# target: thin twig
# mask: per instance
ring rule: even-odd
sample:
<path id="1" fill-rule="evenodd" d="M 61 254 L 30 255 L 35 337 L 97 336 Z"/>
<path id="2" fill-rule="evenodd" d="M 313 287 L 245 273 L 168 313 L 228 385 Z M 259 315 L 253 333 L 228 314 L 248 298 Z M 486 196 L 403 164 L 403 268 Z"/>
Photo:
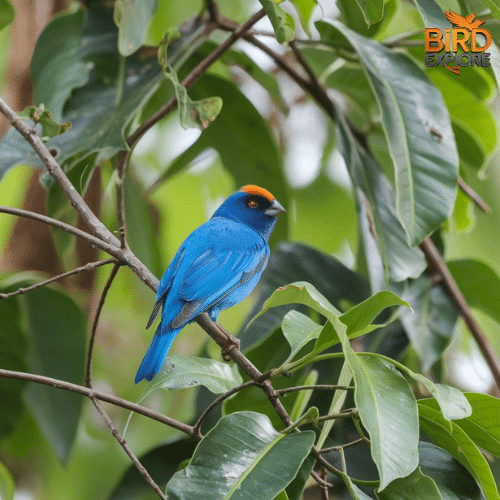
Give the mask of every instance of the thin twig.
<path id="1" fill-rule="evenodd" d="M 128 248 L 126 237 L 126 223 L 125 200 L 124 186 L 127 161 L 130 157 L 132 151 L 128 152 L 123 150 L 118 153 L 117 164 L 117 171 L 118 175 L 117 182 L 117 208 L 118 228 L 121 248 L 126 249 Z"/>
<path id="2" fill-rule="evenodd" d="M 276 390 L 276 393 L 280 396 L 287 393 L 299 391 L 304 390 L 338 390 L 336 389 L 345 390 L 353 390 L 356 388 L 353 386 L 331 385 L 327 384 L 319 384 L 317 385 L 309 385 L 297 386 Z"/>
<path id="3" fill-rule="evenodd" d="M 156 483 L 151 477 L 139 460 L 132 451 L 113 423 L 111 419 L 97 399 L 96 397 L 92 397 L 91 399 L 95 407 L 103 420 L 117 441 L 129 457 L 134 465 L 145 480 L 162 500 L 166 500 L 165 496 Z"/>
<path id="4" fill-rule="evenodd" d="M 32 285 L 28 287 L 19 288 L 19 289 L 13 292 L 7 293 L 0 293 L 0 299 L 4 299 L 20 294 L 24 294 L 29 292 L 38 288 L 73 275 L 82 272 L 87 271 L 91 271 L 101 266 L 117 262 L 116 258 L 108 258 L 110 259 L 94 262 L 92 262 L 85 265 L 43 281 Z"/>
<path id="5" fill-rule="evenodd" d="M 85 378 L 84 377 L 85 387 L 92 388 L 92 365 L 93 351 L 99 318 L 108 292 L 117 274 L 121 264 L 115 264 L 103 289 L 99 303 L 95 314 L 90 337 L 86 363 Z"/>
<path id="6" fill-rule="evenodd" d="M 99 248 L 114 256 L 117 259 L 121 260 L 122 252 L 119 252 L 119 248 L 75 227 L 53 218 L 40 214 L 22 209 L 4 206 L 0 206 L 0 213 L 2 213 L 19 216 L 42 222 L 67 232 L 88 241 L 91 245 Z"/>
<path id="7" fill-rule="evenodd" d="M 124 399 L 76 384 L 44 376 L 29 373 L 0 369 L 0 378 L 20 380 L 37 383 L 81 394 L 89 398 L 95 397 L 98 399 L 140 414 L 176 429 L 193 437 L 200 440 L 199 435 L 195 434 L 192 426 L 183 423 L 142 406 Z"/>
<path id="8" fill-rule="evenodd" d="M 461 190 L 475 203 L 477 207 L 487 214 L 491 213 L 492 209 L 479 195 L 479 194 L 474 191 L 471 186 L 469 186 L 460 176 L 458 179 L 458 185 Z"/>
<path id="9" fill-rule="evenodd" d="M 200 432 L 202 424 L 208 415 L 210 411 L 223 401 L 234 394 L 247 387 L 255 385 L 255 381 L 251 380 L 232 389 L 223 394 L 216 399 L 206 408 L 197 421 L 193 427 L 195 432 Z"/>
<path id="10" fill-rule="evenodd" d="M 319 453 L 323 454 L 332 451 L 336 451 L 360 444 L 362 443 L 369 444 L 370 444 L 370 442 L 366 437 L 362 437 L 357 439 L 356 440 L 342 445 L 334 446 L 333 446 L 319 450 Z"/>
<path id="11" fill-rule="evenodd" d="M 473 336 L 488 365 L 498 387 L 500 388 L 500 363 L 495 352 L 491 346 L 478 323 L 476 321 L 465 298 L 445 263 L 439 251 L 430 238 L 426 237 L 419 246 L 424 253 L 432 271 L 439 273 L 442 277 L 442 283 L 446 290 L 448 295 L 458 309 L 460 315 L 466 324 Z"/>
<path id="12" fill-rule="evenodd" d="M 333 420 L 347 418 L 351 418 L 357 415 L 357 413 L 358 413 L 356 409 L 354 409 L 347 411 L 343 411 L 339 413 L 335 413 L 318 417 L 318 423 L 330 420 Z"/>
<path id="13" fill-rule="evenodd" d="M 321 486 L 320 485 L 321 493 L 321 500 L 329 500 L 329 490 L 328 486 L 325 484 Z M 320 476 L 324 482 L 326 484 L 327 472 L 326 468 L 322 467 L 321 466 L 320 472 Z"/>

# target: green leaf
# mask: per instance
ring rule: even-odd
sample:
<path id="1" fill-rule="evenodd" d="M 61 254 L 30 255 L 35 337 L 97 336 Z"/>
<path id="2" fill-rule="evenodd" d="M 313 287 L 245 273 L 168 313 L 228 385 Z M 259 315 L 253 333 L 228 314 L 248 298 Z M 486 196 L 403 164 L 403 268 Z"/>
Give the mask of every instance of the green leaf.
<path id="1" fill-rule="evenodd" d="M 309 453 L 315 438 L 314 432 L 308 431 L 286 435 L 276 432 L 267 417 L 253 412 L 240 412 L 223 417 L 219 422 L 204 438 L 197 447 L 190 463 L 185 469 L 176 473 L 167 486 L 167 495 L 169 499 L 201 500 L 218 500 L 234 498 L 273 498 L 293 480 L 302 463 Z"/>
<path id="2" fill-rule="evenodd" d="M 368 26 L 378 22 L 382 19 L 384 10 L 384 4 L 383 0 L 356 0 L 359 7 L 362 11 L 363 15 Z"/>
<path id="3" fill-rule="evenodd" d="M 34 86 L 34 104 L 45 104 L 46 109 L 50 109 L 56 121 L 61 121 L 63 109 L 73 90 L 88 83 L 91 72 L 91 66 L 86 62 L 91 50 L 88 45 L 96 41 L 95 38 L 99 38 L 102 50 L 109 49 L 112 42 L 117 43 L 112 34 L 104 31 L 92 33 L 86 30 L 92 26 L 88 23 L 89 14 L 81 7 L 80 7 L 66 12 L 56 17 L 45 26 L 37 41 L 31 62 L 30 71 Z"/>
<path id="4" fill-rule="evenodd" d="M 492 268 L 486 264 L 480 261 L 472 259 L 461 259 L 447 262 L 447 265 L 452 275 L 470 306 L 478 309 L 484 312 L 497 322 L 500 323 L 500 311 L 498 307 L 500 299 L 500 278 Z M 474 275 L 474 279 L 470 278 Z"/>
<path id="5" fill-rule="evenodd" d="M 159 487 L 164 490 L 167 482 L 179 469 L 182 462 L 187 459 L 191 458 L 197 443 L 193 439 L 179 439 L 169 443 L 161 445 L 138 457 L 141 463 Z M 110 500 L 136 500 L 152 489 L 146 482 L 134 464 L 130 465 L 111 494 Z"/>
<path id="6" fill-rule="evenodd" d="M 419 465 L 422 473 L 433 479 L 441 494 L 447 500 L 485 500 L 475 480 L 465 468 L 445 450 L 431 443 L 423 442 L 419 442 Z"/>
<path id="7" fill-rule="evenodd" d="M 305 282 L 296 282 L 279 288 L 265 301 L 260 312 L 251 320 L 254 321 L 267 311 L 269 308 L 292 303 L 304 304 L 319 312 L 334 323 L 334 325 L 338 323 L 338 318 L 341 314 L 312 284 Z"/>
<path id="8" fill-rule="evenodd" d="M 167 53 L 168 46 L 171 41 L 179 37 L 180 33 L 176 29 L 167 31 L 158 48 L 158 61 L 166 78 L 170 80 L 173 85 L 178 103 L 180 120 L 181 125 L 184 129 L 191 128 L 205 129 L 218 115 L 222 108 L 222 99 L 219 97 L 210 97 L 197 101 L 190 99 L 187 93 L 187 89 L 180 83 L 176 72 L 168 62 Z"/>
<path id="9" fill-rule="evenodd" d="M 425 498 L 425 500 L 444 500 L 438 488 L 433 480 L 422 472 L 421 468 L 417 467 L 408 477 L 396 479 L 392 482 L 381 492 L 376 493 L 379 500 L 412 500 L 416 498 Z"/>
<path id="10" fill-rule="evenodd" d="M 15 11 L 10 1 L 11 0 L 0 0 L 0 30 L 11 24 L 15 17 Z"/>
<path id="11" fill-rule="evenodd" d="M 89 80 L 85 86 L 65 93 L 68 88 L 65 81 L 63 91 L 59 92 L 52 84 L 58 69 L 45 76 L 49 82 L 35 82 L 35 91 L 37 85 L 51 93 L 43 99 L 46 107 L 52 110 L 55 119 L 59 119 L 54 109 L 64 107 L 63 121 L 70 121 L 73 125 L 67 132 L 48 141 L 46 145 L 59 151 L 58 162 L 69 170 L 73 164 L 87 158 L 93 158 L 90 168 L 105 161 L 121 150 L 128 149 L 124 137 L 131 123 L 164 79 L 161 70 L 155 59 L 143 61 L 135 54 L 127 58 L 122 72 L 120 72 L 118 61 L 120 57 L 116 46 L 117 29 L 112 20 L 112 10 L 98 6 L 95 2 L 84 12 L 81 22 L 84 35 L 71 43 L 78 55 L 85 60 L 85 68 L 91 68 Z M 43 165 L 31 147 L 13 127 L 1 140 L 0 179 L 9 168 L 21 163 L 43 169 Z M 194 22 L 183 26 L 181 39 L 171 44 L 169 54 L 172 67 L 176 70 L 207 36 Z M 49 40 L 52 45 L 63 46 L 74 36 L 66 23 L 57 30 L 49 29 L 50 23 L 39 39 L 40 51 L 46 47 L 40 40 Z M 39 71 L 44 67 L 43 63 L 51 54 L 44 56 L 41 51 L 37 60 L 40 64 Z M 72 97 L 66 102 L 70 92 Z M 125 75 L 123 81 L 119 74 Z M 94 105 L 98 100 L 99 106 Z"/>
<path id="12" fill-rule="evenodd" d="M 291 351 L 290 355 L 287 359 L 287 361 L 291 360 L 310 340 L 318 338 L 323 328 L 305 315 L 295 310 L 292 310 L 284 316 L 281 327 L 284 336 L 290 345 Z"/>
<path id="13" fill-rule="evenodd" d="M 500 400 L 494 397 L 485 394 L 471 393 L 466 393 L 465 396 L 472 409 L 466 417 L 454 422 L 457 425 L 476 443 L 476 445 L 497 456 L 500 456 L 500 427 L 497 421 L 497 416 L 500 409 Z M 438 407 L 436 400 L 432 399 L 419 400 L 419 405 L 424 405 L 436 410 Z"/>
<path id="14" fill-rule="evenodd" d="M 273 500 L 289 500 L 289 498 L 285 490 L 283 490 L 276 496 L 275 496 Z"/>
<path id="15" fill-rule="evenodd" d="M 159 389 L 170 390 L 183 389 L 202 385 L 217 395 L 226 392 L 242 383 L 242 379 L 239 373 L 237 365 L 229 365 L 225 363 L 210 359 L 183 355 L 168 356 L 164 364 L 153 381 L 149 383 L 139 400 L 140 401 L 144 400 L 148 395 Z"/>
<path id="16" fill-rule="evenodd" d="M 478 483 L 482 490 L 488 500 L 498 500 L 500 497 L 491 471 L 486 460 L 474 443 L 460 427 L 456 423 L 445 420 L 439 411 L 438 411 L 419 403 L 419 411 L 420 425 L 423 431 L 439 446 L 445 449 L 461 463 L 465 466 Z"/>
<path id="17" fill-rule="evenodd" d="M 0 357 L 0 366 L 5 369 L 17 371 L 28 371 L 25 359 L 27 351 L 27 344 L 25 334 L 23 329 L 24 317 L 19 297 L 13 297 L 0 300 Z M 10 434 L 19 422 L 23 409 L 22 391 L 27 382 L 0 378 L 0 385 L 0 422 L 0 439 Z M 0 282 L 0 292 L 5 293 L 12 292 L 22 287 L 29 286 L 32 280 L 24 274 L 14 275 Z"/>
<path id="18" fill-rule="evenodd" d="M 386 307 L 405 305 L 410 307 L 408 303 L 402 300 L 393 293 L 388 291 L 381 291 L 365 300 L 361 303 L 354 306 L 338 318 L 347 327 L 346 334 L 351 339 L 356 338 L 388 324 L 370 324 Z M 334 329 L 327 324 L 321 332 L 314 348 L 314 353 L 317 354 L 341 342 Z"/>
<path id="19" fill-rule="evenodd" d="M 268 265 L 264 271 L 259 282 L 259 298 L 248 317 L 251 320 L 262 308 L 264 301 L 281 285 L 305 279 L 312 284 L 332 303 L 338 305 L 342 302 L 355 303 L 361 302 L 369 296 L 369 287 L 365 280 L 358 274 L 349 269 L 336 259 L 307 245 L 295 243 L 281 243 L 277 249 L 272 252 Z M 292 308 L 291 304 L 271 309 L 254 321 L 244 329 L 238 335 L 244 345 L 249 342 L 262 337 L 270 331 L 280 325 L 284 316 Z"/>
<path id="20" fill-rule="evenodd" d="M 73 300 L 63 293 L 47 287 L 43 287 L 32 291 L 25 296 L 30 335 L 30 372 L 78 384 L 82 384 L 86 354 L 86 318 Z M 82 407 L 82 395 L 39 384 L 31 384 L 24 395 L 27 403 L 35 419 L 61 462 L 66 463 L 76 434 Z"/>
<path id="21" fill-rule="evenodd" d="M 310 474 L 316 462 L 314 456 L 311 454 L 306 457 L 306 458 L 299 469 L 296 476 L 292 482 L 287 486 L 286 491 L 288 495 L 289 500 L 302 500 L 304 491 L 306 484 L 310 477 Z"/>
<path id="22" fill-rule="evenodd" d="M 45 105 L 43 103 L 38 106 L 39 107 L 31 106 L 26 107 L 23 111 L 18 113 L 18 117 L 32 120 L 36 124 L 40 124 L 42 128 L 41 138 L 45 141 L 49 139 L 65 132 L 72 125 L 68 122 L 61 124 L 52 119 L 52 112 L 45 109 Z"/>
<path id="23" fill-rule="evenodd" d="M 394 194 L 391 184 L 373 159 L 364 152 L 358 145 L 342 116 L 337 123 L 338 140 L 339 149 L 343 157 L 354 185 L 357 187 L 359 214 L 365 252 L 369 253 L 374 246 L 378 249 L 387 283 L 390 280 L 400 282 L 410 277 L 417 278 L 426 267 L 426 261 L 420 249 L 411 247 L 408 243 L 405 231 L 396 212 L 394 200 Z M 380 289 L 383 285 L 379 283 L 374 283 L 376 289 Z M 367 214 L 367 207 L 371 209 Z"/>
<path id="24" fill-rule="evenodd" d="M 176 159 L 169 167 L 169 171 L 178 171 L 186 167 L 190 161 L 209 148 L 214 148 L 219 154 L 225 169 L 233 176 L 237 187 L 249 184 L 256 184 L 270 189 L 278 201 L 286 208 L 288 204 L 288 196 L 282 166 L 282 159 L 274 137 L 261 115 L 250 102 L 233 83 L 212 74 L 205 74 L 190 90 L 191 96 L 200 100 L 217 93 L 224 96 L 224 105 L 216 121 L 204 130 L 196 142 Z M 271 242 L 287 239 L 286 217 L 278 223 L 271 237 Z"/>
<path id="25" fill-rule="evenodd" d="M 14 500 L 15 486 L 14 482 L 8 470 L 2 462 L 0 462 L 0 498 L 4 500 Z M 0 9 L 2 8 L 0 4 Z"/>
<path id="26" fill-rule="evenodd" d="M 448 112 L 440 92 L 434 86 L 419 67 L 403 54 L 391 51 L 375 41 L 361 36 L 336 21 L 320 21 L 316 24 L 322 40 L 327 40 L 333 30 L 338 29 L 355 48 L 362 62 L 382 113 L 382 122 L 396 173 L 396 207 L 412 245 L 416 245 L 443 223 L 452 212 L 456 195 L 458 174 L 458 157 Z M 438 130 L 442 138 L 441 142 L 434 140 L 431 130 Z"/>
<path id="27" fill-rule="evenodd" d="M 309 25 L 310 18 L 317 4 L 317 0 L 291 0 L 298 13 L 301 24 L 304 30 L 309 37 L 311 36 Z"/>
<path id="28" fill-rule="evenodd" d="M 295 24 L 291 15 L 286 12 L 278 5 L 280 1 L 270 0 L 259 0 L 267 15 L 273 27 L 277 41 L 280 43 L 284 43 L 293 40 L 295 33 Z"/>
<path id="29" fill-rule="evenodd" d="M 353 375 L 355 386 L 354 398 L 363 424 L 370 434 L 371 446 L 371 453 L 379 472 L 380 480 L 379 491 L 383 490 L 395 479 L 404 477 L 414 471 L 418 464 L 418 440 L 419 434 L 417 404 L 409 386 L 403 376 L 391 366 L 378 358 L 370 357 L 358 357 L 350 347 L 347 341 L 343 340 L 343 346 L 346 360 Z"/>
<path id="30" fill-rule="evenodd" d="M 410 283 L 404 292 L 404 299 L 411 304 L 413 311 L 403 310 L 400 317 L 406 332 L 421 361 L 422 369 L 426 372 L 440 359 L 451 342 L 453 330 L 458 317 L 458 313 L 454 305 L 439 284 L 433 284 L 427 276 L 421 276 Z"/>
<path id="31" fill-rule="evenodd" d="M 458 190 L 453 215 L 453 220 L 456 228 L 459 233 L 464 233 L 473 229 L 476 220 L 475 215 L 475 205 L 473 200 L 460 189 Z"/>
<path id="32" fill-rule="evenodd" d="M 122 56 L 128 56 L 135 52 L 144 42 L 150 24 L 157 7 L 157 0 L 144 0 L 140 1 L 128 0 L 116 0 L 114 7 L 114 21 L 119 28 L 118 39 L 118 50 Z"/>

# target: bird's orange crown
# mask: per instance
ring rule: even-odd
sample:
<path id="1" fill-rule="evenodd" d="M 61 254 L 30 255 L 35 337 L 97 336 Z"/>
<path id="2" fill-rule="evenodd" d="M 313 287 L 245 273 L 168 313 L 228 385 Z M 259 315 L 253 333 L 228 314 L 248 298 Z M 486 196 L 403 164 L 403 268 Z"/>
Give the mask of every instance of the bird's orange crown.
<path id="1" fill-rule="evenodd" d="M 275 198 L 269 191 L 256 185 L 247 185 L 243 187 L 239 190 L 245 192 L 251 195 L 256 195 L 261 196 L 272 202 Z"/>

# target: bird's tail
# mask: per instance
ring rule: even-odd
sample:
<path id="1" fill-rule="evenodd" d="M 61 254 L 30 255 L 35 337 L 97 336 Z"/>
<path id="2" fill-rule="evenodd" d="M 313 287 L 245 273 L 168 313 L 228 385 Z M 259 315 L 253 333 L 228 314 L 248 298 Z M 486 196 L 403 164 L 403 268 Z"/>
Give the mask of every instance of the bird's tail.
<path id="1" fill-rule="evenodd" d="M 163 331 L 161 322 L 157 329 L 153 339 L 144 357 L 136 375 L 135 382 L 136 384 L 144 378 L 151 381 L 158 372 L 162 366 L 173 341 L 180 329 Z"/>

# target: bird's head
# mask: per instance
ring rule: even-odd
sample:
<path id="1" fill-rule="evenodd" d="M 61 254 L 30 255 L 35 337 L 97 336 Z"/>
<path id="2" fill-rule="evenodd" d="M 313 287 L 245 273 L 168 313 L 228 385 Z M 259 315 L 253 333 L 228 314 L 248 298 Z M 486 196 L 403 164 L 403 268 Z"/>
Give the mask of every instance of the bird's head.
<path id="1" fill-rule="evenodd" d="M 226 199 L 224 203 L 214 213 L 213 217 L 225 217 L 246 224 L 263 236 L 267 241 L 275 225 L 277 216 L 281 213 L 286 211 L 270 192 L 265 189 L 255 185 L 246 185 Z"/>

